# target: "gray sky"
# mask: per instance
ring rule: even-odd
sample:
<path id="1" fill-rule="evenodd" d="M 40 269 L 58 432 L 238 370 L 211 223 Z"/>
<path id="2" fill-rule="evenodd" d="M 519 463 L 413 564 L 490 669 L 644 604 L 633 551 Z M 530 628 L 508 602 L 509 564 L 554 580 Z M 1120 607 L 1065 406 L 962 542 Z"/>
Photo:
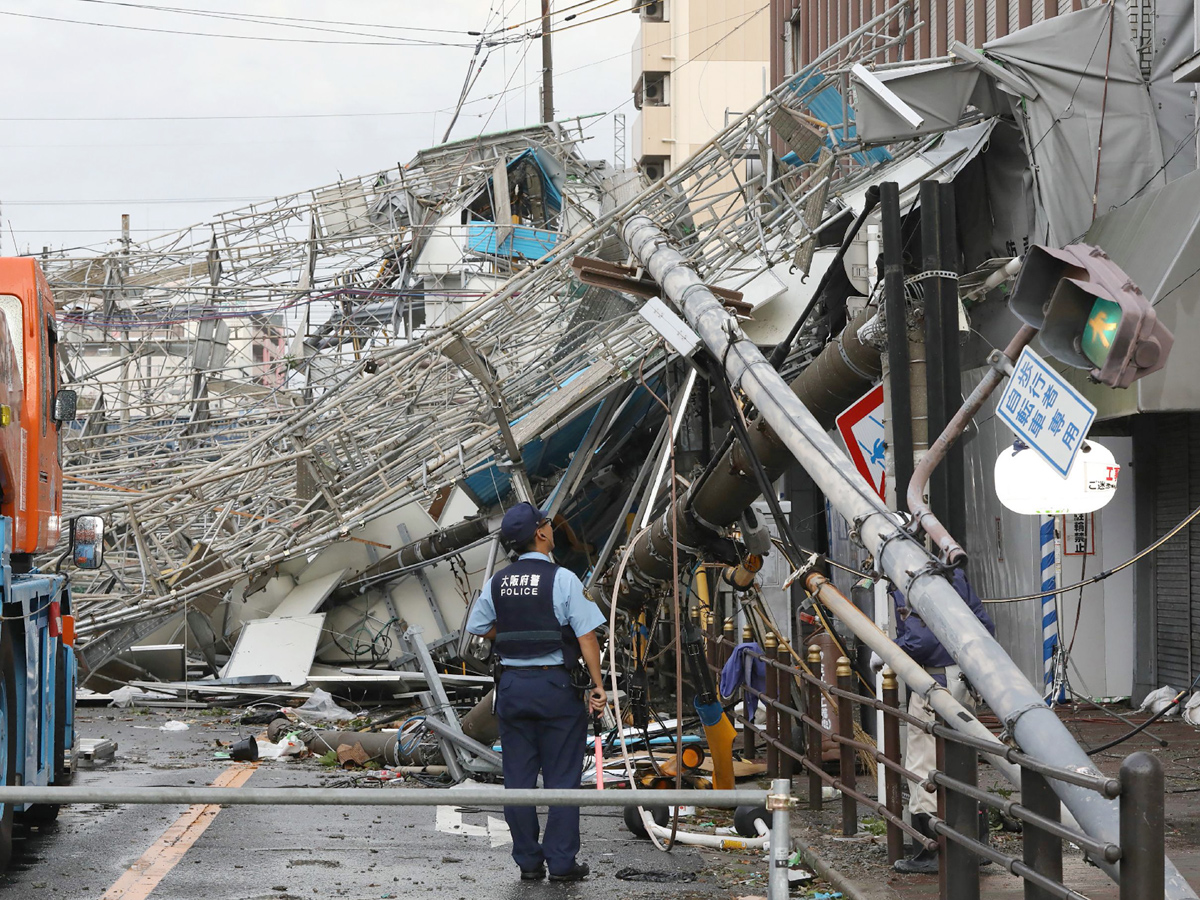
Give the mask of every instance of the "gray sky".
<path id="1" fill-rule="evenodd" d="M 407 161 L 416 150 L 440 142 L 461 88 L 475 41 L 466 31 L 495 31 L 507 23 L 510 37 L 538 31 L 539 0 L 160 0 L 24 0 L 0 0 L 0 67 L 7 87 L 0 113 L 0 253 L 91 245 L 102 247 L 119 233 L 121 213 L 130 213 L 135 239 L 197 222 L 251 200 L 303 190 Z M 639 23 L 629 0 L 554 0 L 554 26 L 555 98 L 559 118 L 612 111 L 616 106 L 632 120 L 630 49 Z M 540 119 L 540 39 L 493 47 L 451 139 L 533 123 Z M 585 122 L 588 156 L 613 158 L 612 115 Z M 256 23 L 239 20 L 248 15 L 290 18 Z M 165 32 L 218 33 L 226 38 Z M 183 9 L 217 14 L 199 15 L 169 11 Z"/>

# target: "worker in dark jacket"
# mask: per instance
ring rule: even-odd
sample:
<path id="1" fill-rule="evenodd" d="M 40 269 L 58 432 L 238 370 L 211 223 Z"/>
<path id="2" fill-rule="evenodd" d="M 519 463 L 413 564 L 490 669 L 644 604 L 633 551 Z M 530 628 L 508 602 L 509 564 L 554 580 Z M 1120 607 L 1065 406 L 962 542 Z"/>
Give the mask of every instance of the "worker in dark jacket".
<path id="1" fill-rule="evenodd" d="M 974 706 L 968 684 L 954 659 L 916 612 L 907 605 L 907 600 L 899 589 L 893 588 L 890 592 L 894 604 L 896 643 L 918 663 L 961 704 L 972 711 Z M 905 755 L 905 766 L 920 778 L 925 778 L 936 765 L 936 745 L 934 736 L 909 724 Z M 908 804 L 912 823 L 918 831 L 930 838 L 937 838 L 930 826 L 930 818 L 936 811 L 936 795 L 916 785 L 910 785 Z M 956 567 L 949 578 L 954 588 L 991 635 L 995 636 L 995 627 L 982 602 L 969 583 L 962 569 Z M 938 861 L 936 852 L 918 848 L 912 857 L 895 861 L 894 870 L 905 873 L 937 873 Z M 919 693 L 909 691 L 909 714 L 924 721 L 934 721 L 934 710 Z"/>
<path id="2" fill-rule="evenodd" d="M 555 529 L 543 512 L 527 502 L 508 509 L 501 523 L 501 540 L 521 554 L 516 562 L 495 574 L 484 587 L 469 613 L 466 631 L 491 638 L 502 668 L 496 696 L 505 788 L 535 788 L 539 772 L 545 789 L 580 788 L 589 707 L 601 712 L 608 703 L 600 672 L 600 652 L 595 630 L 606 622 L 601 611 L 584 596 L 582 583 L 572 572 L 551 562 Z M 589 873 L 589 867 L 575 859 L 580 848 L 579 807 L 551 806 L 542 840 L 536 807 L 505 806 L 504 813 L 513 838 L 513 857 L 521 870 L 521 880 L 540 880 L 548 873 L 551 881 L 579 881 Z M 581 655 L 592 683 L 588 703 L 569 675 Z"/>

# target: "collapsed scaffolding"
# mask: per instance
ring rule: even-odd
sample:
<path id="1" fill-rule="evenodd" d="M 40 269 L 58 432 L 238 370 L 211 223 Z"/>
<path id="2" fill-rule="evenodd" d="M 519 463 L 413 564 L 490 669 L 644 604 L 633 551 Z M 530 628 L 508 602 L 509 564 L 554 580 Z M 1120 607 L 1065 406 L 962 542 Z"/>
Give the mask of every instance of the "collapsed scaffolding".
<path id="1" fill-rule="evenodd" d="M 111 517 L 106 569 L 78 591 L 78 629 L 92 668 L 181 612 L 195 631 L 194 612 L 212 619 L 290 567 L 304 569 L 334 550 L 343 567 L 316 604 L 388 603 L 387 586 L 437 561 L 451 562 L 492 539 L 491 516 L 508 496 L 570 505 L 602 436 L 628 405 L 635 380 L 648 390 L 674 355 L 628 297 L 668 294 L 685 313 L 729 376 L 766 415 L 774 396 L 774 436 L 799 457 L 830 451 L 820 426 L 877 373 L 852 359 L 878 307 L 848 305 L 810 323 L 808 313 L 828 293 L 799 289 L 819 247 L 845 246 L 840 234 L 868 211 L 879 162 L 912 173 L 901 194 L 911 198 L 920 180 L 952 174 L 971 155 L 966 146 L 938 154 L 939 138 L 872 150 L 857 141 L 848 99 L 852 67 L 897 63 L 910 52 L 917 23 L 904 5 L 877 17 L 724 131 L 686 164 L 632 198 L 631 180 L 593 166 L 543 134 L 465 142 L 421 155 L 397 177 L 374 177 L 218 220 L 197 240 L 179 235 L 135 254 L 131 242 L 102 260 L 46 260 L 63 316 L 66 378 L 81 391 L 82 428 L 65 437 L 68 509 Z M 882 564 L 903 565 L 916 604 L 952 649 L 981 648 L 924 551 L 887 532 L 897 524 L 859 490 L 841 498 Z M 678 543 L 663 514 L 658 532 L 642 530 L 629 580 L 614 582 L 608 570 L 624 521 L 588 560 L 596 599 L 622 606 L 660 600 L 668 572 L 661 545 Z M 537 155 L 544 182 L 564 185 L 555 217 L 513 213 L 514 198 L 531 199 L 507 174 L 532 143 L 562 168 Z M 789 382 L 799 374 L 828 395 L 815 420 L 795 397 L 782 398 L 744 343 L 782 346 L 776 367 Z M 756 325 L 756 312 L 790 290 L 811 300 L 781 333 Z M 1022 698 L 990 656 L 980 686 L 996 710 L 1012 714 Z M 536 472 L 530 449 L 573 426 L 583 435 L 554 465 Z M 232 338 L 291 350 L 229 365 L 229 336 L 244 319 L 257 336 Z M 1112 830 L 1111 806 L 1064 797 L 1089 831 Z M 426 511 L 429 525 L 420 535 L 373 527 L 414 504 Z M 1017 740 L 1042 746 L 1033 723 L 1050 711 L 1022 707 L 1013 716 Z M 435 271 L 429 247 L 456 228 L 465 229 L 443 271 Z M 484 567 L 458 566 L 463 604 L 495 563 L 494 548 Z M 440 517 L 457 489 L 470 500 L 469 515 L 453 523 Z M 646 512 L 662 508 L 659 477 L 639 502 Z M 700 521 L 719 537 L 743 510 L 730 503 L 731 521 Z M 701 555 L 713 537 L 697 534 L 686 555 Z M 748 504 L 759 491 L 743 472 L 739 489 Z M 442 627 L 442 647 L 453 653 L 450 629 Z M 491 493 L 477 490 L 479 475 L 492 482 Z M 714 555 L 738 557 L 727 543 Z M 573 193 L 579 217 L 567 221 Z"/>

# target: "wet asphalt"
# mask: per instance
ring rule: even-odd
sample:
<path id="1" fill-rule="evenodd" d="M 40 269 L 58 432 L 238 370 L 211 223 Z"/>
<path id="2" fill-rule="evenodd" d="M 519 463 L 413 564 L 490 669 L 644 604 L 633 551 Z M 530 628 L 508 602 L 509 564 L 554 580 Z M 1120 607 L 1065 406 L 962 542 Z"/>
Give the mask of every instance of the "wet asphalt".
<path id="1" fill-rule="evenodd" d="M 586 881 L 569 885 L 521 882 L 507 845 L 493 847 L 490 837 L 449 834 L 435 830 L 436 809 L 411 807 L 284 807 L 238 806 L 223 808 L 203 834 L 148 896 L 157 900 L 292 900 L 315 898 L 469 900 L 486 897 L 498 900 L 581 900 L 627 898 L 701 898 L 764 894 L 766 866 L 762 856 L 682 848 L 665 854 L 628 834 L 617 810 L 584 810 L 582 859 L 590 864 L 593 873 Z M 55 826 L 17 830 L 12 863 L 0 880 L 0 899 L 100 898 L 188 808 L 182 804 L 173 806 L 82 805 L 63 808 Z M 114 786 L 207 785 L 231 764 L 213 757 L 218 741 L 230 742 L 263 729 L 236 725 L 237 711 L 79 709 L 80 736 L 115 739 L 119 747 L 114 761 L 80 769 L 75 784 Z M 322 786 L 344 780 L 348 773 L 324 768 L 312 759 L 262 762 L 247 787 Z M 614 875 L 621 869 L 657 872 L 684 880 L 662 883 L 619 880 Z M 483 826 L 503 815 L 499 808 L 461 812 L 463 824 Z M 171 718 L 190 723 L 188 731 L 164 732 L 158 728 Z"/>

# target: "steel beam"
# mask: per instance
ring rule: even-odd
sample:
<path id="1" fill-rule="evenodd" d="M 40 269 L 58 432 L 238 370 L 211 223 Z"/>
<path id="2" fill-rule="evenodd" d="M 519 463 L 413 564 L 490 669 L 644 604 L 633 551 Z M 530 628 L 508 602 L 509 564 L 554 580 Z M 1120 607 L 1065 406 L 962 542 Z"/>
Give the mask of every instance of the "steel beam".
<path id="1" fill-rule="evenodd" d="M 744 333 L 662 231 L 649 217 L 636 214 L 623 222 L 622 238 L 718 359 L 722 360 L 728 377 L 760 411 L 766 425 L 804 467 L 836 509 L 852 524 L 865 548 L 875 557 L 878 566 L 905 592 L 909 602 L 959 664 L 1019 746 L 1030 756 L 1084 772 L 1099 772 L 1071 734 L 944 577 L 937 562 L 920 541 L 904 529 L 902 519 L 887 508 L 845 454 Z M 1089 835 L 1114 842 L 1120 839 L 1116 803 L 1078 786 L 1054 782 L 1055 791 Z M 1168 859 L 1166 865 L 1167 898 L 1193 898 L 1197 896 Z"/>

